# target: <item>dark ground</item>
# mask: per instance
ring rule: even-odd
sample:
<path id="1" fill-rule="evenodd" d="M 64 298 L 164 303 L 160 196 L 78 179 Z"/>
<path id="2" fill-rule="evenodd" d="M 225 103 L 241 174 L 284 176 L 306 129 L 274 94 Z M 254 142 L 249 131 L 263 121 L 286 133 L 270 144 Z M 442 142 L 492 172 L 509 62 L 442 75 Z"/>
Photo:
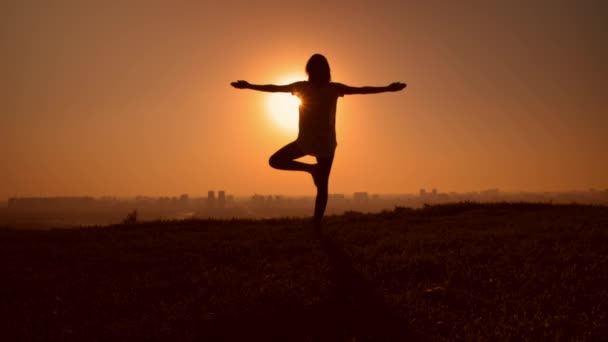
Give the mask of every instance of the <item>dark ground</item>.
<path id="1" fill-rule="evenodd" d="M 427 207 L 420 210 L 400 208 L 379 214 L 350 213 L 327 219 L 322 233 L 313 233 L 307 220 L 293 219 L 257 221 L 209 221 L 197 220 L 141 223 L 132 225 L 62 230 L 26 230 L 0 229 L 0 330 L 3 341 L 24 340 L 171 340 L 220 341 L 224 340 L 333 341 L 475 340 L 486 341 L 602 341 L 608 336 L 608 208 L 576 205 L 462 203 Z"/>

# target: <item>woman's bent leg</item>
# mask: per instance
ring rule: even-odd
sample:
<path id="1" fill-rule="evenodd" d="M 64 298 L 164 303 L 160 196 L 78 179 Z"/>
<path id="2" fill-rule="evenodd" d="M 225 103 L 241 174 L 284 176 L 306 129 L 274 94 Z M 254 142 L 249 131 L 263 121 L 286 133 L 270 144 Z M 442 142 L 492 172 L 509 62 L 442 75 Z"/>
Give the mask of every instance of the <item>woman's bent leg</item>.
<path id="1" fill-rule="evenodd" d="M 303 171 L 307 172 L 312 173 L 314 166 L 310 164 L 299 162 L 294 160 L 302 157 L 306 155 L 301 150 L 295 142 L 293 142 L 280 149 L 276 152 L 269 158 L 269 162 L 270 166 L 276 169 L 284 170 Z"/>
<path id="2" fill-rule="evenodd" d="M 317 187 L 317 194 L 315 202 L 315 208 L 313 221 L 315 228 L 319 228 L 326 208 L 328 197 L 328 187 L 329 177 L 333 161 L 334 156 L 332 155 L 329 157 L 322 157 L 324 158 L 317 157 L 315 184 Z"/>

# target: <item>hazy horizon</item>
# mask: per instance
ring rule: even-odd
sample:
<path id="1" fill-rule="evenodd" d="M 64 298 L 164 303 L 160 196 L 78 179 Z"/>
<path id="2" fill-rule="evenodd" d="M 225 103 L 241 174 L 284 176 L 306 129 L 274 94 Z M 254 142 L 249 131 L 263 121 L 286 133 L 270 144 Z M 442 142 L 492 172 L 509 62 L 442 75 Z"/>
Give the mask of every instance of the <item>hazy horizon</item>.
<path id="1" fill-rule="evenodd" d="M 498 194 L 507 195 L 530 194 L 575 194 L 598 193 L 608 193 L 608 189 L 595 188 L 583 189 L 573 189 L 557 191 L 537 191 L 519 190 L 505 191 L 501 189 L 494 188 L 482 189 L 474 189 L 467 191 L 454 191 L 432 188 L 420 188 L 415 191 L 403 192 L 388 192 L 382 193 L 366 191 L 365 189 L 360 189 L 352 191 L 340 192 L 330 192 L 329 195 L 343 195 L 347 198 L 351 197 L 356 193 L 366 193 L 370 196 L 390 197 L 399 196 L 420 196 L 420 190 L 425 190 L 425 194 L 431 196 L 434 189 L 439 194 L 455 194 L 459 195 L 474 194 L 483 194 L 489 191 L 498 190 Z M 96 195 L 85 194 L 55 195 L 50 195 L 46 196 L 42 195 L 22 196 L 10 196 L 6 198 L 0 198 L 0 201 L 5 202 L 12 198 L 93 198 L 100 199 L 105 198 L 128 199 L 133 199 L 138 197 L 149 198 L 178 198 L 183 195 L 187 195 L 190 199 L 197 198 L 208 198 L 208 193 L 183 193 L 150 195 L 146 193 L 123 195 L 110 194 Z M 291 193 L 293 194 L 263 192 L 249 193 L 232 192 L 219 188 L 217 189 L 210 189 L 207 191 L 214 191 L 214 195 L 217 196 L 219 191 L 224 191 L 226 196 L 231 196 L 242 199 L 257 195 L 268 196 L 284 196 L 288 198 L 304 198 L 302 197 L 314 198 L 316 194 L 306 193 Z"/>
<path id="2" fill-rule="evenodd" d="M 254 5 L 244 1 L 174 3 L 158 1 L 143 5 L 138 2 L 25 1 L 8 4 L 2 12 L 2 70 L 0 124 L 0 198 L 38 196 L 175 196 L 184 193 L 202 197 L 209 190 L 223 190 L 241 197 L 253 194 L 313 195 L 315 190 L 309 175 L 273 170 L 267 165 L 270 154 L 295 139 L 295 133 L 277 121 L 276 103 L 268 94 L 232 89 L 229 82 L 242 79 L 256 83 L 274 83 L 305 79 L 304 65 L 312 53 L 322 53 L 329 59 L 333 80 L 357 86 L 405 82 L 409 86 L 400 93 L 346 96 L 338 101 L 337 122 L 338 147 L 330 180 L 329 193 L 417 193 L 420 188 L 465 192 L 496 188 L 506 192 L 557 192 L 608 188 L 608 100 L 605 83 L 608 78 L 607 3 L 596 1 L 540 1 L 533 2 L 473 1 L 466 3 L 377 1 L 357 3 L 350 1 L 291 3 L 265 0 Z"/>

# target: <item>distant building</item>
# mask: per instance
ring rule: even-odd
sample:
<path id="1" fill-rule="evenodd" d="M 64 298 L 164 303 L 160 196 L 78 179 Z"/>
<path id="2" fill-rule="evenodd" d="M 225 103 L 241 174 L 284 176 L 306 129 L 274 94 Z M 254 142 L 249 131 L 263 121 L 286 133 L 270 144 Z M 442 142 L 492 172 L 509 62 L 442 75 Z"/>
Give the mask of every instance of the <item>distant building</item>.
<path id="1" fill-rule="evenodd" d="M 485 195 L 498 195 L 499 193 L 500 192 L 498 188 L 493 188 L 495 189 L 489 189 L 481 191 L 480 190 L 480 194 Z"/>
<path id="2" fill-rule="evenodd" d="M 368 201 L 369 200 L 369 196 L 367 192 L 355 192 L 353 195 L 353 199 L 355 203 L 363 203 Z"/>
<path id="3" fill-rule="evenodd" d="M 251 198 L 252 205 L 255 206 L 259 207 L 264 205 L 265 201 L 265 196 L 257 194 L 254 194 Z"/>
<path id="4" fill-rule="evenodd" d="M 330 205 L 331 206 L 342 206 L 346 205 L 347 202 L 346 197 L 345 195 L 341 193 L 336 193 L 338 194 L 330 194 L 329 193 L 328 198 Z"/>
<path id="5" fill-rule="evenodd" d="M 437 189 L 435 188 L 433 188 L 431 193 L 432 193 L 433 196 L 436 196 L 437 194 Z"/>
<path id="6" fill-rule="evenodd" d="M 419 190 L 419 193 L 420 197 L 423 197 L 427 195 L 426 190 L 423 188 Z"/>
<path id="7" fill-rule="evenodd" d="M 222 190 L 218 192 L 218 204 L 220 207 L 224 207 L 226 203 L 226 196 L 225 191 Z"/>
<path id="8" fill-rule="evenodd" d="M 180 207 L 185 208 L 189 207 L 190 203 L 190 200 L 188 195 L 187 194 L 183 194 L 179 196 L 178 202 Z"/>
<path id="9" fill-rule="evenodd" d="M 490 189 L 484 190 L 479 192 L 479 196 L 482 201 L 495 201 L 499 199 L 499 189 L 495 188 L 496 189 Z"/>

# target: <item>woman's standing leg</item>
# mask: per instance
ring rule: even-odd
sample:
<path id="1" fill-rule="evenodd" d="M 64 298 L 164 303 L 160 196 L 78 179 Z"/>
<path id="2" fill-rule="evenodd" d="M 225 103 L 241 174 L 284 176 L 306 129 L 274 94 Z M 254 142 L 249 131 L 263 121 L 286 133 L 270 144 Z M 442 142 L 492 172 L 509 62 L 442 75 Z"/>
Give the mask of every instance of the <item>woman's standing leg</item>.
<path id="1" fill-rule="evenodd" d="M 334 157 L 333 153 L 330 157 L 317 157 L 317 162 L 316 169 L 313 174 L 314 179 L 317 190 L 317 194 L 315 202 L 315 208 L 313 222 L 315 228 L 320 228 L 322 218 L 326 208 L 328 197 L 328 182 Z"/>

